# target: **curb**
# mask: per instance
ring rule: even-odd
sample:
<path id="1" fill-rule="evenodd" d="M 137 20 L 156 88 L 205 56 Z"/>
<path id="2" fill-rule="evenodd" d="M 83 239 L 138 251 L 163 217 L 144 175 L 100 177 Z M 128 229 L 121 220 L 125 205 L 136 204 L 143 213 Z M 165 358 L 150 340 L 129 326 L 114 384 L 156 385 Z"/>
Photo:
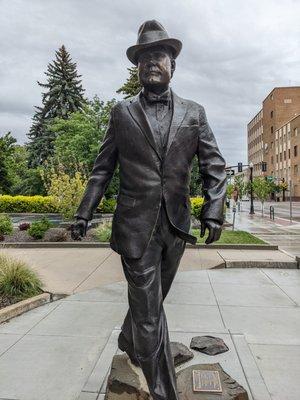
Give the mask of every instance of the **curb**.
<path id="1" fill-rule="evenodd" d="M 24 242 L 14 243 L 4 242 L 0 243 L 0 248 L 46 248 L 106 248 L 110 248 L 110 244 L 107 242 L 83 242 L 77 241 L 79 242 Z M 198 244 L 194 245 L 187 243 L 186 248 L 201 249 L 221 249 L 244 250 L 278 250 L 278 245 L 258 244 L 212 244 L 208 245 L 204 244 Z"/>
<path id="2" fill-rule="evenodd" d="M 277 269 L 299 269 L 298 264 L 296 260 L 292 261 L 263 261 L 265 260 L 257 261 L 233 261 L 227 260 L 229 261 L 225 261 L 225 267 L 226 269 L 241 268 L 248 268 L 246 269 L 255 268 L 259 268 L 270 269 L 268 268 Z"/>
<path id="3" fill-rule="evenodd" d="M 52 297 L 50 293 L 43 293 L 41 294 L 28 299 L 23 300 L 19 302 L 6 307 L 0 310 L 0 324 L 12 318 L 20 315 L 26 312 L 44 304 L 48 303 L 52 301 Z"/>

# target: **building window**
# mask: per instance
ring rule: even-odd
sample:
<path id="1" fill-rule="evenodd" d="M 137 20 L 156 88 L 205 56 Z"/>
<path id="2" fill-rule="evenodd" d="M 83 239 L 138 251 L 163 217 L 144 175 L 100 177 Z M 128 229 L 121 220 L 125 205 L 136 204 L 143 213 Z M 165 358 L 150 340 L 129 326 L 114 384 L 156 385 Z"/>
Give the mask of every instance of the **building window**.
<path id="1" fill-rule="evenodd" d="M 271 126 L 271 132 L 273 135 L 273 126 Z"/>
<path id="2" fill-rule="evenodd" d="M 284 151 L 284 160 L 286 160 L 286 151 Z"/>
<path id="3" fill-rule="evenodd" d="M 282 153 L 280 153 L 280 161 L 282 161 Z"/>
<path id="4" fill-rule="evenodd" d="M 271 158 L 271 164 L 274 164 L 274 160 L 272 155 Z"/>
<path id="5" fill-rule="evenodd" d="M 294 128 L 294 136 L 296 137 L 298 134 L 298 128 Z"/>
<path id="6" fill-rule="evenodd" d="M 278 153 L 276 156 L 276 161 L 278 164 Z"/>
<path id="7" fill-rule="evenodd" d="M 288 150 L 288 157 L 290 160 L 291 156 L 291 152 L 289 148 Z"/>
<path id="8" fill-rule="evenodd" d="M 270 114 L 270 118 L 273 118 L 273 111 L 271 111 Z"/>
<path id="9" fill-rule="evenodd" d="M 271 141 L 271 149 L 273 149 L 274 145 L 273 141 L 272 143 Z"/>
<path id="10" fill-rule="evenodd" d="M 295 145 L 294 148 L 294 156 L 297 157 L 297 153 L 298 153 L 297 149 L 297 145 Z"/>
<path id="11" fill-rule="evenodd" d="M 294 165 L 294 175 L 298 175 L 298 165 Z"/>

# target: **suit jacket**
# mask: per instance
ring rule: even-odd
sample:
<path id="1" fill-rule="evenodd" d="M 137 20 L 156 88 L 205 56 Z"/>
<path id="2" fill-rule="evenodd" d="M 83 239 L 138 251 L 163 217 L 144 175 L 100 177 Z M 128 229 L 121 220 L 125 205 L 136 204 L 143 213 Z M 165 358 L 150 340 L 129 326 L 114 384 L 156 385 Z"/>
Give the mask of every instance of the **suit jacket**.
<path id="1" fill-rule="evenodd" d="M 223 207 L 226 190 L 225 162 L 219 151 L 216 141 L 207 121 L 204 109 L 200 104 L 178 97 L 172 90 L 173 102 L 173 116 L 170 128 L 166 152 L 163 161 L 156 146 L 151 127 L 140 101 L 140 94 L 131 99 L 119 102 L 112 108 L 108 129 L 96 160 L 81 203 L 75 216 L 90 220 L 110 181 L 118 162 L 120 167 L 120 185 L 116 209 L 114 213 L 110 243 L 113 250 L 126 257 L 137 258 L 142 256 L 152 235 L 163 199 L 164 198 L 169 219 L 185 241 L 195 244 L 197 239 L 189 234 L 190 224 L 190 211 L 189 188 L 193 156 L 198 156 L 200 173 L 202 178 L 205 203 L 202 209 L 202 219 L 213 219 L 223 224 Z"/>

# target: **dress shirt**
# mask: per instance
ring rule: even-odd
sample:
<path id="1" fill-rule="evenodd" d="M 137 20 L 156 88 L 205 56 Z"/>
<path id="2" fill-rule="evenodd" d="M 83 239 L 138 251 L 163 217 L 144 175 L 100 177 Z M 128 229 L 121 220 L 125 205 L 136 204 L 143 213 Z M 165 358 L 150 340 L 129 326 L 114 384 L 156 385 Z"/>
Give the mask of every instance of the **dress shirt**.
<path id="1" fill-rule="evenodd" d="M 173 104 L 172 97 L 170 89 L 168 89 L 160 95 L 147 91 L 143 88 L 141 99 L 142 97 L 142 105 L 145 112 L 151 125 L 157 147 L 163 157 L 165 153 L 168 140 L 169 131 L 173 113 Z"/>

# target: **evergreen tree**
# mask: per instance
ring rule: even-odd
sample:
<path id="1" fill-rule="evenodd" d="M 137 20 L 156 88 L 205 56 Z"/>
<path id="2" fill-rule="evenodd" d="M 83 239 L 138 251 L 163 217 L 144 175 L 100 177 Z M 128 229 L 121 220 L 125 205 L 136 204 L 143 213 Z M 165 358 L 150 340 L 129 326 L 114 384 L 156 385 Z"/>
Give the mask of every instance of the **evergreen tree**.
<path id="1" fill-rule="evenodd" d="M 10 193 L 11 187 L 13 182 L 13 178 L 11 173 L 11 169 L 10 167 L 12 162 L 15 146 L 16 140 L 11 134 L 11 132 L 9 132 L 0 138 L 0 194 L 6 194 Z"/>
<path id="2" fill-rule="evenodd" d="M 138 78 L 138 74 L 137 67 L 126 68 L 129 72 L 129 76 L 127 80 L 123 85 L 123 86 L 116 91 L 119 94 L 123 94 L 125 99 L 129 98 L 138 94 L 141 89 L 141 86 Z"/>
<path id="3" fill-rule="evenodd" d="M 71 113 L 81 110 L 85 101 L 83 95 L 84 91 L 81 84 L 80 75 L 78 75 L 76 63 L 72 62 L 70 55 L 66 50 L 64 44 L 56 53 L 55 60 L 49 64 L 45 73 L 47 77 L 47 83 L 38 82 L 38 85 L 47 90 L 42 95 L 42 107 L 36 107 L 36 111 L 33 120 L 28 136 L 30 140 L 28 145 L 29 155 L 29 166 L 34 167 L 42 164 L 52 156 L 53 152 L 55 138 L 53 134 L 47 127 L 48 122 L 57 117 L 67 119 Z"/>

